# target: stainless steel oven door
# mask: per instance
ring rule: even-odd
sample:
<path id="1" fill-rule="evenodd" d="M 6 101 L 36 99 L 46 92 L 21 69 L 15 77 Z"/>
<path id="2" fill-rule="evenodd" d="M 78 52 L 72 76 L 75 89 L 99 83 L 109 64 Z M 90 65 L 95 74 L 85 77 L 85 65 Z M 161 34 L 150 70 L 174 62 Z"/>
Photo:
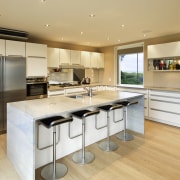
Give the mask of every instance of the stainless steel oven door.
<path id="1" fill-rule="evenodd" d="M 47 82 L 35 82 L 31 83 L 28 83 L 26 84 L 27 88 L 26 86 L 27 91 L 27 95 L 26 99 L 33 99 L 46 98 L 47 96 Z"/>

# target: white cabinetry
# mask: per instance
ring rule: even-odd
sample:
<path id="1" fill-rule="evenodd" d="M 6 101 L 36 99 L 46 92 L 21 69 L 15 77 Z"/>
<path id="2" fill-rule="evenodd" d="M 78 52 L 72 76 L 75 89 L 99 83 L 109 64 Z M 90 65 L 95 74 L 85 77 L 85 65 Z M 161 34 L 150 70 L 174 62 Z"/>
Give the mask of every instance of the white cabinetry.
<path id="1" fill-rule="evenodd" d="M 73 65 L 81 65 L 81 51 L 75 50 L 70 50 L 70 63 Z"/>
<path id="2" fill-rule="evenodd" d="M 47 77 L 47 45 L 43 44 L 27 43 L 26 46 L 26 77 Z"/>
<path id="3" fill-rule="evenodd" d="M 98 59 L 98 53 L 96 52 L 91 52 L 91 60 L 90 58 L 91 64 L 91 68 L 97 68 L 98 62 L 97 63 Z"/>
<path id="4" fill-rule="evenodd" d="M 42 57 L 47 58 L 47 45 L 43 44 L 30 43 L 26 43 L 26 57 Z"/>
<path id="5" fill-rule="evenodd" d="M 60 52 L 59 48 L 47 48 L 47 53 L 48 67 L 54 67 L 58 68 L 60 63 L 60 59 L 59 50 Z"/>
<path id="6" fill-rule="evenodd" d="M 166 43 L 162 44 L 150 45 L 147 47 L 148 56 L 148 59 L 156 58 L 171 57 L 175 57 L 180 56 L 180 43 L 179 41 L 177 42 Z"/>
<path id="7" fill-rule="evenodd" d="M 93 52 L 91 54 L 91 68 L 104 68 L 104 54 L 103 53 Z"/>
<path id="8" fill-rule="evenodd" d="M 168 91 L 153 90 L 149 90 L 149 119 L 168 124 L 180 127 L 180 92 Z"/>
<path id="9" fill-rule="evenodd" d="M 91 57 L 91 52 L 85 51 L 81 51 L 81 65 L 82 65 L 86 68 L 90 68 L 91 66 L 91 61 L 90 63 Z"/>
<path id="10" fill-rule="evenodd" d="M 1 39 L 0 40 L 0 55 L 5 56 L 5 40 Z"/>
<path id="11" fill-rule="evenodd" d="M 63 65 L 64 64 L 69 65 L 70 63 L 70 50 L 66 49 L 60 49 L 60 64 Z"/>
<path id="12" fill-rule="evenodd" d="M 21 56 L 25 57 L 25 42 L 16 41 L 6 40 L 6 56 Z"/>
<path id="13" fill-rule="evenodd" d="M 97 56 L 98 56 L 97 59 L 97 67 L 100 68 L 104 68 L 104 53 L 98 53 Z"/>

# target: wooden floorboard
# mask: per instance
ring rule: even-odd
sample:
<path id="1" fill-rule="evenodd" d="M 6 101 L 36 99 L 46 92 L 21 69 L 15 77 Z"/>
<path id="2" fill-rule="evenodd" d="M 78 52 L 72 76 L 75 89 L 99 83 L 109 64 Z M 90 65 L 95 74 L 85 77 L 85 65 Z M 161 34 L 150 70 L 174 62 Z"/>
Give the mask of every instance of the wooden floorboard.
<path id="1" fill-rule="evenodd" d="M 72 162 L 72 154 L 69 155 L 57 161 L 64 163 L 68 166 L 68 172 L 66 176 L 61 180 L 97 180 L 101 179 L 106 180 L 137 180 L 141 179 L 146 180 L 180 180 L 180 128 L 175 127 L 162 124 L 151 121 L 145 120 L 145 135 L 140 135 L 140 134 L 131 132 L 135 136 L 133 141 L 124 142 L 117 139 L 115 135 L 110 138 L 117 143 L 119 147 L 116 151 L 110 152 L 105 152 L 101 151 L 98 147 L 98 142 L 86 148 L 95 154 L 96 159 L 91 164 L 85 165 L 79 165 Z M 20 179 L 8 159 L 6 155 L 6 135 L 0 135 L 0 180 L 8 180 L 13 177 L 13 180 L 20 180 Z M 41 180 L 40 174 L 41 168 L 36 171 L 36 179 Z M 4 163 L 6 164 L 6 168 L 4 167 Z"/>

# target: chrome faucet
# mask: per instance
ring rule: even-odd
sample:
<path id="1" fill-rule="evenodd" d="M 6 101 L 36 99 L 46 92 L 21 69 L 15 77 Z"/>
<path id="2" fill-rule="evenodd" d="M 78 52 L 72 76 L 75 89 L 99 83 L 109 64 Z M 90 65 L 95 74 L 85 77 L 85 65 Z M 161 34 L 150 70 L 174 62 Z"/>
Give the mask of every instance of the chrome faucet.
<path id="1" fill-rule="evenodd" d="M 92 97 L 92 88 L 88 87 L 90 88 L 84 87 L 83 86 L 84 90 L 86 90 L 88 94 L 88 96 Z"/>

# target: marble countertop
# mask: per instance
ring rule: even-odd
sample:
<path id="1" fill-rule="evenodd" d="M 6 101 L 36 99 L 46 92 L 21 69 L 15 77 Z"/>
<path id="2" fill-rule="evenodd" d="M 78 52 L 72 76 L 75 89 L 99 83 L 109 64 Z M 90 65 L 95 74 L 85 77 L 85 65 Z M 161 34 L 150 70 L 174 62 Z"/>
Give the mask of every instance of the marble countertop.
<path id="1" fill-rule="evenodd" d="M 33 118 L 33 120 L 38 120 L 38 119 L 56 115 L 65 114 L 78 110 L 85 108 L 91 108 L 100 105 L 113 102 L 113 101 L 127 99 L 142 96 L 142 94 L 125 92 L 115 91 L 109 91 L 105 90 L 107 91 L 96 91 L 92 98 L 88 96 L 84 96 L 81 98 L 77 98 L 77 99 L 64 96 L 59 96 L 46 98 L 42 99 L 38 99 L 23 101 L 8 103 L 8 106 L 10 106 L 24 113 L 28 116 L 34 117 Z"/>

